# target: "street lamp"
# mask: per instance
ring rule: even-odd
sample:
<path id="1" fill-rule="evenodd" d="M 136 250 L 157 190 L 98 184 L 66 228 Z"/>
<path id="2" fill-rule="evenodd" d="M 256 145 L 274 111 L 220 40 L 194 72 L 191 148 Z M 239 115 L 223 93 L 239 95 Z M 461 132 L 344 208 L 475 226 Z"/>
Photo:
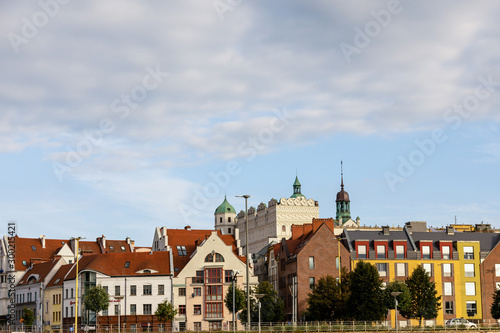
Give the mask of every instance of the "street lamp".
<path id="1" fill-rule="evenodd" d="M 120 333 L 121 319 L 120 321 L 121 307 L 121 300 L 125 297 L 123 296 L 114 296 L 114 299 L 118 300 L 118 333 Z"/>
<path id="2" fill-rule="evenodd" d="M 391 292 L 391 294 L 394 298 L 395 302 L 395 319 L 396 333 L 398 333 L 398 320 L 397 322 L 398 310 L 397 311 L 398 302 L 397 297 L 401 294 L 403 293 L 401 292 Z"/>
<path id="3" fill-rule="evenodd" d="M 260 303 L 261 298 L 265 297 L 267 295 L 265 294 L 255 294 L 254 296 L 257 298 L 258 302 L 258 332 L 261 333 L 261 301 Z"/>
<path id="4" fill-rule="evenodd" d="M 232 275 L 233 289 L 233 304 L 232 319 L 233 329 L 233 333 L 235 333 L 235 285 L 237 274 L 239 274 L 239 271 L 233 271 Z"/>
<path id="5" fill-rule="evenodd" d="M 249 253 L 248 232 L 248 211 L 247 204 L 248 198 L 252 197 L 249 195 L 243 195 L 239 196 L 235 196 L 245 198 L 245 208 L 246 232 L 245 236 L 246 240 L 246 282 L 247 302 L 247 331 L 250 327 L 251 322 L 250 313 L 250 297 L 249 276 Z"/>
<path id="6" fill-rule="evenodd" d="M 75 287 L 76 291 L 75 308 L 75 324 L 74 331 L 75 333 L 77 332 L 78 318 L 78 297 L 79 293 L 78 286 L 78 272 L 79 252 L 79 241 L 86 238 L 78 237 L 76 238 L 75 239 L 75 254 L 76 260 L 75 258 L 76 264 L 76 271 L 75 280 L 76 285 Z"/>

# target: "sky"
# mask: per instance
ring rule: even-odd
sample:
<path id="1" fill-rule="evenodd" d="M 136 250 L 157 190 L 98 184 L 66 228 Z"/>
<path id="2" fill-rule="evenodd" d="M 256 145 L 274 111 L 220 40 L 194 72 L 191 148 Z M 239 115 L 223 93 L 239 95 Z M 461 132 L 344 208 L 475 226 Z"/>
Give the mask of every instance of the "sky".
<path id="1" fill-rule="evenodd" d="M 89 241 L 104 235 L 109 239 L 133 238 L 138 246 L 151 246 L 156 227 L 213 229 L 215 208 L 227 197 L 238 213 L 244 206 L 244 199 L 234 196 L 247 194 L 249 206 L 292 195 L 292 185 L 297 174 L 305 197 L 319 201 L 320 217 L 335 217 L 335 197 L 340 188 L 341 160 L 343 164 L 345 190 L 350 194 L 352 218 L 360 216 L 362 226 L 401 225 L 408 221 L 424 221 L 436 229 L 456 222 L 460 224 L 488 223 L 500 229 L 500 61 L 500 4 L 495 1 L 468 2 L 460 1 L 421 2 L 413 1 L 251 1 L 247 0 L 171 1 L 96 1 L 42 0 L 0 2 L 0 215 L 6 235 L 8 221 L 16 221 L 18 236 L 57 238 L 86 237 Z"/>

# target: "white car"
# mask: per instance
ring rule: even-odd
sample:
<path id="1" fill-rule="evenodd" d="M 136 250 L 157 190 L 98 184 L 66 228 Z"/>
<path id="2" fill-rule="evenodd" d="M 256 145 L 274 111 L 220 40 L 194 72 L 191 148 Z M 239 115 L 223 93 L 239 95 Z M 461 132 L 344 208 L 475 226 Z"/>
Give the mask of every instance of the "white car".
<path id="1" fill-rule="evenodd" d="M 458 327 L 462 326 L 466 328 L 477 328 L 477 324 L 470 322 L 466 319 L 462 318 L 456 318 L 446 321 L 446 326 L 449 326 Z"/>

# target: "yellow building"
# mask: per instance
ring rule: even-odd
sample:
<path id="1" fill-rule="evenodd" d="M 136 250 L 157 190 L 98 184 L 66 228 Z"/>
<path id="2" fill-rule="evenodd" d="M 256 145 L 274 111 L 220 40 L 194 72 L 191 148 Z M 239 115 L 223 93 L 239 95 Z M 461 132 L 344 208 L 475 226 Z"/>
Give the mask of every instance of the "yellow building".
<path id="1" fill-rule="evenodd" d="M 45 287 L 44 298 L 45 310 L 43 316 L 45 325 L 43 330 L 58 333 L 62 332 L 62 308 L 63 286 L 63 282 L 64 278 L 74 264 L 68 264 L 60 267 L 58 271 Z"/>

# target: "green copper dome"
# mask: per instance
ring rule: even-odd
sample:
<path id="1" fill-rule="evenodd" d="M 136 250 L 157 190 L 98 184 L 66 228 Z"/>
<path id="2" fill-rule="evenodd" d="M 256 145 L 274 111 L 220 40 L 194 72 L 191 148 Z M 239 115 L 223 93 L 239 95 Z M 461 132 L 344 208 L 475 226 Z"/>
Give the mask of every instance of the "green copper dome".
<path id="1" fill-rule="evenodd" d="M 297 175 L 294 183 L 293 186 L 293 196 L 292 194 L 291 198 L 304 197 L 304 198 L 306 197 L 302 194 L 301 193 L 301 185 L 299 181 Z"/>
<path id="2" fill-rule="evenodd" d="M 236 212 L 233 206 L 227 201 L 226 196 L 222 204 L 216 209 L 214 214 L 228 213 L 232 213 L 236 214 Z"/>

